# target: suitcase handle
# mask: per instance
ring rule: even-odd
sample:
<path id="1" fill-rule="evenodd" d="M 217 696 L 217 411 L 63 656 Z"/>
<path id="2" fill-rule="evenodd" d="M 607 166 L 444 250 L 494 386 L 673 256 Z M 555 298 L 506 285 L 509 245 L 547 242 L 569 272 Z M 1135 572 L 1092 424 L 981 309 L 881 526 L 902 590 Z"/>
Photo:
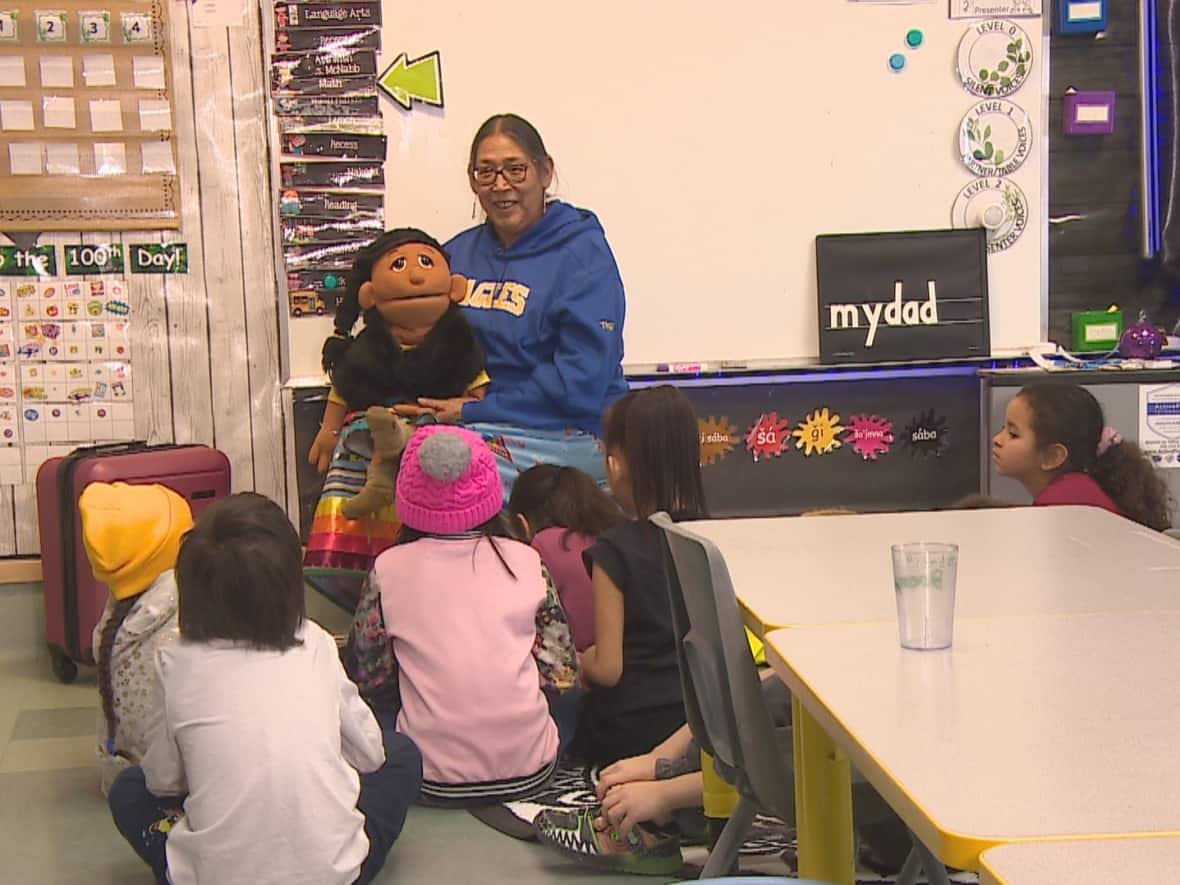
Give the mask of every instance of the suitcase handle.
<path id="1" fill-rule="evenodd" d="M 73 450 L 70 454 L 84 457 L 129 453 L 141 451 L 150 447 L 146 440 L 134 440 L 126 442 L 106 443 L 80 447 Z"/>

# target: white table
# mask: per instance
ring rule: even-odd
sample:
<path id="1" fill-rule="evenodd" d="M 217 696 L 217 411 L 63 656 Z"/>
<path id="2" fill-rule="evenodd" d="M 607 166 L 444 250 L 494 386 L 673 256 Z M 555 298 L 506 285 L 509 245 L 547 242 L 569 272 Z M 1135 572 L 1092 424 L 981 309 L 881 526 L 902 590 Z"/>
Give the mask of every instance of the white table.
<path id="1" fill-rule="evenodd" d="M 768 656 L 799 702 L 940 860 L 955 867 L 977 869 L 981 851 L 1008 842 L 1103 836 L 1180 835 L 1180 765 L 1176 765 L 1176 736 L 1180 731 L 1180 611 L 1127 611 L 1082 615 L 1037 615 L 1017 618 L 957 619 L 953 648 L 938 653 L 901 650 L 895 622 L 781 629 L 767 636 Z M 846 875 L 809 872 L 812 877 L 835 879 Z"/>
<path id="2" fill-rule="evenodd" d="M 749 625 L 759 634 L 778 627 L 888 620 L 896 620 L 890 544 L 911 541 L 955 542 L 960 546 L 956 607 L 957 617 L 995 617 L 1050 612 L 1090 612 L 1145 609 L 1180 610 L 1180 542 L 1094 507 L 1024 507 L 1019 508 L 816 517 L 790 517 L 695 521 L 684 525 L 717 544 L 724 556 Z"/>
<path id="3" fill-rule="evenodd" d="M 980 857 L 980 885 L 1118 885 L 1123 882 L 1138 885 L 1173 885 L 1180 877 L 1180 839 L 1170 838 L 1139 839 L 1113 839 L 1011 844 L 988 849 Z"/>

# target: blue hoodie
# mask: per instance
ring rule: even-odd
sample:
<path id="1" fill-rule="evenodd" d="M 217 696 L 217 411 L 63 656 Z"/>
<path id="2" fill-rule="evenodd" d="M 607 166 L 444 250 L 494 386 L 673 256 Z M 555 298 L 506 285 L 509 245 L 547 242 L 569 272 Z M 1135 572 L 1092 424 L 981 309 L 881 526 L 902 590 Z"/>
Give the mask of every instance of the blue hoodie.
<path id="1" fill-rule="evenodd" d="M 486 368 L 492 380 L 486 399 L 463 406 L 464 422 L 502 422 L 534 429 L 559 429 L 572 426 L 601 436 L 603 410 L 628 390 L 622 371 L 625 296 L 619 272 L 599 221 L 592 212 L 554 200 L 538 222 L 510 247 L 502 247 L 489 224 L 467 229 L 446 244 L 452 271 L 468 278 L 467 294 L 460 306 L 486 349 Z"/>

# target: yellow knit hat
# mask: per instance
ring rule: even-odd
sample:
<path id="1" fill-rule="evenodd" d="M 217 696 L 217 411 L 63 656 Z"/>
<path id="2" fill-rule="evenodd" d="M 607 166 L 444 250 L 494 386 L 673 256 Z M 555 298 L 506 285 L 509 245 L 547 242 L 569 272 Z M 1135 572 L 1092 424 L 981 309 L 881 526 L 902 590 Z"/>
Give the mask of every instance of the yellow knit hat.
<path id="1" fill-rule="evenodd" d="M 113 596 L 120 600 L 139 594 L 149 587 L 160 574 L 175 567 L 182 536 L 194 525 L 188 501 L 164 485 L 133 485 L 121 482 L 112 483 L 94 482 L 85 487 L 78 501 L 82 522 L 83 540 L 95 578 L 108 585 Z"/>

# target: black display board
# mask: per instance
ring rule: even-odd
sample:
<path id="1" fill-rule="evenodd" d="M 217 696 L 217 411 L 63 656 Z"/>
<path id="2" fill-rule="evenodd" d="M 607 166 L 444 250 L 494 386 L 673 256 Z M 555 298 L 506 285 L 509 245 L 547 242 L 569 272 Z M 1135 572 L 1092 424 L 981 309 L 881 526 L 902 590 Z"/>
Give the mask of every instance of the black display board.
<path id="1" fill-rule="evenodd" d="M 722 517 L 794 514 L 817 508 L 840 507 L 866 511 L 935 509 L 981 490 L 980 385 L 974 366 L 855 371 L 829 371 L 753 379 L 727 379 L 723 382 L 698 381 L 680 386 L 697 411 L 702 438 L 703 478 L 711 516 Z M 313 388 L 294 391 L 295 433 L 301 535 L 307 538 L 323 479 L 305 459 L 322 417 L 326 388 Z"/>
<path id="2" fill-rule="evenodd" d="M 697 413 L 701 429 L 704 485 L 711 517 L 729 517 L 795 514 L 814 509 L 841 507 L 862 511 L 917 510 L 943 508 L 981 489 L 980 386 L 974 367 L 883 370 L 788 376 L 763 384 L 683 387 Z"/>
<path id="3" fill-rule="evenodd" d="M 981 358 L 990 355 L 986 242 L 983 228 L 974 229 L 828 235 L 816 236 L 818 320 L 821 362 L 826 364 L 899 362 L 949 358 Z"/>

